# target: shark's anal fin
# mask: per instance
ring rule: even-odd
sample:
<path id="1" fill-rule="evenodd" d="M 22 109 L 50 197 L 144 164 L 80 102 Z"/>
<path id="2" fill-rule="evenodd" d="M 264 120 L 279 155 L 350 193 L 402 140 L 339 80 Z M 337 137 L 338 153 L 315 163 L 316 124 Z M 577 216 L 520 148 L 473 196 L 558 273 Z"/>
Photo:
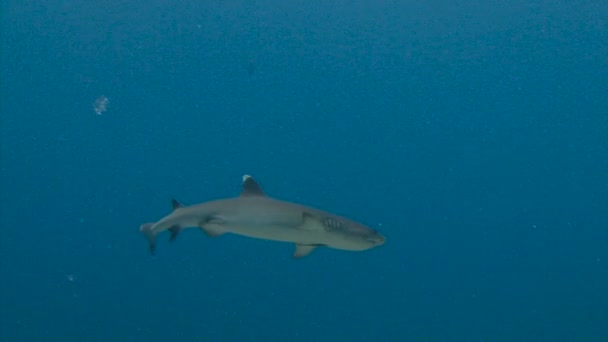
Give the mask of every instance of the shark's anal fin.
<path id="1" fill-rule="evenodd" d="M 155 254 L 155 246 L 156 234 L 152 229 L 155 223 L 153 222 L 149 222 L 151 223 L 146 223 L 140 226 L 140 232 L 146 236 L 148 238 L 149 242 L 150 253 L 153 255 Z"/>
<path id="2" fill-rule="evenodd" d="M 308 255 L 316 248 L 323 245 L 315 244 L 296 244 L 295 246 L 296 248 L 293 255 L 294 258 L 300 258 L 304 257 Z"/>
<path id="3" fill-rule="evenodd" d="M 178 225 L 174 225 L 168 229 L 171 234 L 170 237 L 170 241 L 174 241 L 184 228 Z"/>

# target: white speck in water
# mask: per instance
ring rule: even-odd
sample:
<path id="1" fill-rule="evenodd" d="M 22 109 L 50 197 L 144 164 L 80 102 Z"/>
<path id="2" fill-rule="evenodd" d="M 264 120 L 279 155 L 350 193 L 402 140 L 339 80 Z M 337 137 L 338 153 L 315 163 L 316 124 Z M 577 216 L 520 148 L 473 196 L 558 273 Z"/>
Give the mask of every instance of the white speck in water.
<path id="1" fill-rule="evenodd" d="M 93 109 L 94 111 L 97 115 L 101 115 L 105 112 L 106 112 L 110 101 L 109 100 L 106 96 L 102 95 L 101 95 L 94 101 L 93 105 Z"/>

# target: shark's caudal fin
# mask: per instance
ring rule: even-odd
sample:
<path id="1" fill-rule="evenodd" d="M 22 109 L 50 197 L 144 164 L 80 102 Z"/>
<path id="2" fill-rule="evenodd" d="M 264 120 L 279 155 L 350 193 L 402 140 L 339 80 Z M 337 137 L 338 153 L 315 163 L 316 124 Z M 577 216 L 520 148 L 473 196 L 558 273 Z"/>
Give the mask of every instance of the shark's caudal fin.
<path id="1" fill-rule="evenodd" d="M 156 234 L 153 230 L 152 227 L 153 227 L 155 223 L 153 222 L 149 222 L 151 223 L 146 223 L 140 226 L 140 232 L 145 235 L 148 239 L 149 241 L 150 251 L 153 256 L 155 253 L 155 246 Z"/>

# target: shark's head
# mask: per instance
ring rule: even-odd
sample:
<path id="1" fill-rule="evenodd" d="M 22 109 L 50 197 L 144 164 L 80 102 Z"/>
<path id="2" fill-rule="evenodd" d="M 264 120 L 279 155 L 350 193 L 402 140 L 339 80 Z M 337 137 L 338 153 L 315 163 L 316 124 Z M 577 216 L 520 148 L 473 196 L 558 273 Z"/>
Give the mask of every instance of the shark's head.
<path id="1" fill-rule="evenodd" d="M 383 245 L 385 242 L 385 237 L 375 230 L 366 226 L 350 220 L 334 217 L 324 217 L 322 222 L 327 232 L 334 237 L 333 239 L 332 247 L 345 250 L 360 251 Z"/>
<path id="2" fill-rule="evenodd" d="M 348 236 L 351 240 L 361 247 L 361 250 L 364 250 L 372 248 L 383 245 L 385 242 L 385 237 L 375 230 L 364 226 L 354 230 L 357 230 Z"/>
<path id="3" fill-rule="evenodd" d="M 385 243 L 386 239 L 384 236 L 375 230 L 371 229 L 372 232 L 367 236 L 366 241 L 372 244 L 374 245 L 372 247 L 383 245 Z"/>

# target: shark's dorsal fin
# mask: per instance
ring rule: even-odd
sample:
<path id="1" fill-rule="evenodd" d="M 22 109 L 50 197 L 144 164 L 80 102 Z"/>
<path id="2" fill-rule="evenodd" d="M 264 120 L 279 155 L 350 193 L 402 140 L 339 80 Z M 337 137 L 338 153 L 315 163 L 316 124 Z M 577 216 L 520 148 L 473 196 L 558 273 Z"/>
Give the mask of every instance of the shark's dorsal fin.
<path id="1" fill-rule="evenodd" d="M 185 206 L 178 201 L 174 199 L 172 199 L 172 206 L 173 210 L 176 210 L 183 207 Z"/>
<path id="2" fill-rule="evenodd" d="M 266 196 L 262 189 L 256 181 L 249 175 L 243 175 L 242 191 L 240 195 L 241 196 Z"/>

